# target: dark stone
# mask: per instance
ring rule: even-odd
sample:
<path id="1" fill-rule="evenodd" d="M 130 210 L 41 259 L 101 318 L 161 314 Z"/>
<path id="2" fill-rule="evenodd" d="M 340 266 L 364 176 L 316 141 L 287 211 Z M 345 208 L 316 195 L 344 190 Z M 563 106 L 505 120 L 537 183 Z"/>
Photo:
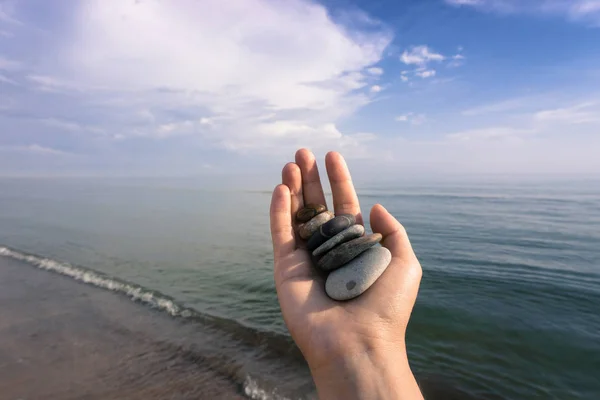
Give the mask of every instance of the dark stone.
<path id="1" fill-rule="evenodd" d="M 382 240 L 382 235 L 378 233 L 373 234 L 361 237 L 342 244 L 332 249 L 320 259 L 317 264 L 318 267 L 325 271 L 333 271 L 343 266 L 367 250 L 376 245 Z"/>
<path id="2" fill-rule="evenodd" d="M 328 240 L 313 251 L 311 255 L 318 257 L 322 256 L 335 247 L 341 244 L 360 237 L 366 232 L 363 226 L 359 224 L 355 224 L 339 233 Z"/>
<path id="3" fill-rule="evenodd" d="M 308 204 L 298 211 L 296 215 L 296 221 L 300 223 L 307 222 L 317 215 L 327 210 L 326 205 L 316 204 Z"/>
<path id="4" fill-rule="evenodd" d="M 337 216 L 324 224 L 311 236 L 307 243 L 307 248 L 309 251 L 313 251 L 324 243 L 329 239 L 350 227 L 356 223 L 356 220 L 354 216 L 349 214 L 346 214 Z"/>

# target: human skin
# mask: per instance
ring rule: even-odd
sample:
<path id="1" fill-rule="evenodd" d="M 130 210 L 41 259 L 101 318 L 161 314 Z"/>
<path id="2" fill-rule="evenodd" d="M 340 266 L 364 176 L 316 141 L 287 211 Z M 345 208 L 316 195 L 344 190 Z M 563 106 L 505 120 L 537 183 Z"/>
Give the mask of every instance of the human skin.
<path id="1" fill-rule="evenodd" d="M 387 399 L 414 400 L 423 398 L 409 365 L 405 346 L 405 333 L 417 295 L 422 271 L 404 228 L 382 205 L 376 205 L 371 209 L 370 218 L 372 231 L 383 235 L 382 245 L 391 251 L 392 261 L 382 276 L 367 291 L 357 298 L 344 302 L 334 301 L 325 294 L 324 279 L 314 268 L 304 242 L 296 233 L 297 224 L 292 218 L 305 203 L 326 204 L 315 157 L 308 149 L 300 149 L 296 154 L 294 163 L 288 163 L 282 170 L 282 183 L 274 189 L 270 210 L 271 230 L 274 253 L 274 275 L 277 293 L 285 323 L 307 362 L 321 400 L 336 399 Z M 345 161 L 339 153 L 331 152 L 326 155 L 326 167 L 331 187 L 335 214 L 353 214 L 361 225 L 363 221 L 357 196 Z"/>

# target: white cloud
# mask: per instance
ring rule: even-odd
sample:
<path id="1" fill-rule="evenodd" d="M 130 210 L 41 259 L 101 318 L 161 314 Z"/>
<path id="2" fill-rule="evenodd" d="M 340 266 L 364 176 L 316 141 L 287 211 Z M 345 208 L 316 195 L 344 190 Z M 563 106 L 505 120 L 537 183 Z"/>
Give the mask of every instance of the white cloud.
<path id="1" fill-rule="evenodd" d="M 396 121 L 401 122 L 407 122 L 411 124 L 412 125 L 420 125 L 426 122 L 427 120 L 426 116 L 423 114 L 416 114 L 412 112 L 407 113 L 399 115 L 395 118 Z"/>
<path id="2" fill-rule="evenodd" d="M 374 93 L 378 93 L 382 91 L 382 87 L 379 85 L 373 85 L 370 89 L 371 92 Z"/>
<path id="3" fill-rule="evenodd" d="M 425 69 L 424 70 L 420 70 L 416 72 L 416 75 L 424 79 L 432 77 L 436 75 L 436 71 L 432 69 L 429 70 Z"/>
<path id="4" fill-rule="evenodd" d="M 545 135 L 558 133 L 563 134 L 565 129 L 572 128 L 568 133 L 573 133 L 579 125 L 588 124 L 597 124 L 600 129 L 600 105 L 596 102 L 583 102 L 572 106 L 540 110 L 526 113 L 520 112 L 514 115 L 506 114 L 500 115 L 498 121 L 517 118 L 513 126 L 498 125 L 490 127 L 471 129 L 446 135 L 448 139 L 465 141 L 470 140 L 520 140 L 537 135 Z M 529 110 L 533 97 L 528 98 L 512 99 L 476 109 L 466 111 L 462 114 L 475 116 L 491 114 L 520 109 L 526 105 Z M 576 130 L 581 133 L 586 130 Z"/>
<path id="5" fill-rule="evenodd" d="M 0 30 L 0 37 L 9 38 L 13 37 L 14 35 L 14 34 L 8 31 L 4 30 Z"/>
<path id="6" fill-rule="evenodd" d="M 442 61 L 447 58 L 441 54 L 435 52 L 428 47 L 429 46 L 421 45 L 419 46 L 414 46 L 410 49 L 404 51 L 400 58 L 400 59 L 404 64 L 411 65 L 425 66 L 430 62 L 438 62 Z"/>
<path id="7" fill-rule="evenodd" d="M 372 67 L 367 69 L 367 72 L 372 75 L 379 76 L 383 74 L 384 72 L 384 70 L 382 68 L 378 67 Z"/>
<path id="8" fill-rule="evenodd" d="M 393 35 L 380 24 L 372 24 L 364 31 L 354 26 L 364 26 L 365 16 L 356 12 L 353 18 L 361 17 L 360 24 L 343 26 L 333 20 L 324 6 L 301 0 L 279 2 L 260 0 L 235 1 L 207 0 L 202 2 L 183 0 L 177 3 L 153 0 L 89 0 L 74 11 L 70 37 L 56 51 L 55 63 L 28 78 L 40 89 L 47 91 L 78 91 L 90 96 L 98 90 L 121 94 L 117 98 L 126 105 L 130 101 L 140 102 L 140 108 L 158 110 L 178 105 L 178 109 L 203 109 L 206 120 L 186 124 L 187 117 L 180 120 L 162 119 L 155 113 L 154 130 L 141 129 L 123 130 L 122 135 L 140 136 L 141 132 L 150 136 L 194 132 L 210 143 L 232 147 L 231 142 L 245 148 L 264 145 L 264 123 L 290 123 L 298 121 L 315 129 L 332 124 L 370 102 L 370 93 L 376 93 L 379 86 L 368 81 L 384 72 L 381 68 L 372 66 L 381 60 Z"/>
<path id="9" fill-rule="evenodd" d="M 49 147 L 43 146 L 36 144 L 30 144 L 32 145 L 14 146 L 0 146 L 0 151 L 7 152 L 30 153 L 40 155 L 65 156 L 68 155 L 72 155 L 72 153 L 67 152 Z"/>
<path id="10" fill-rule="evenodd" d="M 571 20 L 589 22 L 600 27 L 600 1 L 596 0 L 538 0 L 534 1 L 514 0 L 445 0 L 448 4 L 456 6 L 467 6 L 476 8 L 481 10 L 508 14 L 515 13 L 522 13 L 563 16 Z"/>
<path id="11" fill-rule="evenodd" d="M 569 107 L 540 111 L 534 114 L 534 119 L 539 122 L 552 123 L 581 124 L 595 122 L 600 122 L 600 107 L 592 102 L 590 103 L 584 103 Z"/>

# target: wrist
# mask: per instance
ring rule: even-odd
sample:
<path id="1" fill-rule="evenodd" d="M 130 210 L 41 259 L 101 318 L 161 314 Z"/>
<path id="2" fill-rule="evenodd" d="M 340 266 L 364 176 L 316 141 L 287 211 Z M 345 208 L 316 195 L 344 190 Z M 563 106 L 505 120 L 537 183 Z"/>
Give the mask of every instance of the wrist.
<path id="1" fill-rule="evenodd" d="M 353 346 L 348 346 L 345 353 L 330 357 L 327 361 L 314 366 L 309 364 L 313 378 L 315 382 L 321 400 L 336 399 L 387 399 L 410 400 L 422 400 L 423 398 L 410 368 L 404 342 L 371 342 L 367 341 Z"/>

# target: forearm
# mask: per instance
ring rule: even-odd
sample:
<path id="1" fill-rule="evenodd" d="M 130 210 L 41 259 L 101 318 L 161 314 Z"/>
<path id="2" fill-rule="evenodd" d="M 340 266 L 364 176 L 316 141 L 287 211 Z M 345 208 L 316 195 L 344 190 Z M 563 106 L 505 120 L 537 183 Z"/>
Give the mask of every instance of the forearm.
<path id="1" fill-rule="evenodd" d="M 422 400 L 423 397 L 412 373 L 404 349 L 369 348 L 337 359 L 311 370 L 318 392 L 320 400 L 352 399 L 361 400 Z"/>

